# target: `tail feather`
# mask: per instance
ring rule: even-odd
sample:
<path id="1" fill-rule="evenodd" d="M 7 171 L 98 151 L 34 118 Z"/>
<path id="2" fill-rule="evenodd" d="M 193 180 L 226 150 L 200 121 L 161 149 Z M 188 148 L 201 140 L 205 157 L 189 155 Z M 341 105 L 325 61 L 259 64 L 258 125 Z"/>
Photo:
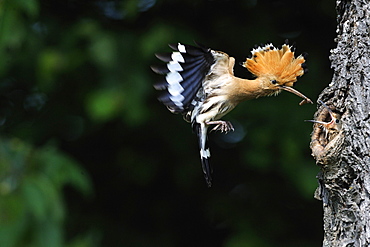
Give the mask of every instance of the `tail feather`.
<path id="1" fill-rule="evenodd" d="M 202 168 L 208 187 L 212 187 L 212 174 L 213 172 L 212 167 L 210 163 L 210 152 L 208 144 L 207 132 L 207 128 L 204 124 L 194 123 L 193 126 L 198 138 Z"/>

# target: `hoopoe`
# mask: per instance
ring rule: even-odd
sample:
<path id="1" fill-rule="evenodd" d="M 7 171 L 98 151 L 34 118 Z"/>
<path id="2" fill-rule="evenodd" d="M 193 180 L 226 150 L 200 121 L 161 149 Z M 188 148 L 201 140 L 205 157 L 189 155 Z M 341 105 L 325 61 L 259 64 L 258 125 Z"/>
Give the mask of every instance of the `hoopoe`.
<path id="1" fill-rule="evenodd" d="M 311 141 L 310 146 L 312 151 L 312 155 L 314 156 L 317 161 L 322 159 L 320 158 L 325 155 L 325 149 L 328 144 L 338 135 L 342 128 L 342 122 L 340 119 L 340 114 L 334 112 L 323 102 L 321 100 L 317 101 L 325 108 L 321 108 L 320 112 L 316 115 L 316 120 L 305 120 L 305 121 L 314 123 L 318 126 L 314 126 L 314 129 L 311 135 Z"/>
<path id="2" fill-rule="evenodd" d="M 221 120 L 221 118 L 241 102 L 265 96 L 276 95 L 283 90 L 293 93 L 303 98 L 301 104 L 313 102 L 291 86 L 307 71 L 305 63 L 305 55 L 301 55 L 295 58 L 293 46 L 288 45 L 286 41 L 279 50 L 271 44 L 262 45 L 253 49 L 251 58 L 247 58 L 242 65 L 257 77 L 253 80 L 243 79 L 235 76 L 233 71 L 235 59 L 224 52 L 216 51 L 198 44 L 197 47 L 180 43 L 168 45 L 175 51 L 164 54 L 155 54 L 158 58 L 167 64 L 151 67 L 155 73 L 166 75 L 164 80 L 154 85 L 155 89 L 164 91 L 158 99 L 173 113 L 180 113 L 184 115 L 184 119 L 192 124 L 193 129 L 198 138 L 202 168 L 208 187 L 212 186 L 212 169 L 210 163 L 210 152 L 207 140 L 207 131 L 210 126 L 214 126 L 211 130 L 218 130 L 226 133 L 235 129 L 230 122 Z"/>
<path id="3" fill-rule="evenodd" d="M 325 103 L 320 100 L 318 102 L 327 110 L 326 114 L 330 116 L 329 117 L 330 121 L 326 122 L 317 120 L 304 120 L 307 122 L 312 122 L 317 124 L 322 127 L 323 137 L 324 138 L 329 140 L 329 141 L 333 138 L 329 135 L 332 133 L 337 134 L 341 129 L 342 125 L 340 120 L 337 116 Z M 325 117 L 325 115 L 320 115 L 319 114 L 318 119 L 325 120 L 321 118 Z"/>

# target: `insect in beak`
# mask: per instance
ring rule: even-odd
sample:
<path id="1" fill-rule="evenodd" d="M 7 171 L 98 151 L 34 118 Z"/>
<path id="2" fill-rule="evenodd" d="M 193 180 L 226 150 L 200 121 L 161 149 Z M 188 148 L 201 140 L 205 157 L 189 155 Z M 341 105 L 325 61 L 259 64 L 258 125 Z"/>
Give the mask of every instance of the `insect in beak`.
<path id="1" fill-rule="evenodd" d="M 299 105 L 303 105 L 304 104 L 309 103 L 313 104 L 313 102 L 307 97 L 301 93 L 297 90 L 296 90 L 293 88 L 288 86 L 280 85 L 279 88 L 286 91 L 290 92 L 304 99 L 299 103 Z"/>

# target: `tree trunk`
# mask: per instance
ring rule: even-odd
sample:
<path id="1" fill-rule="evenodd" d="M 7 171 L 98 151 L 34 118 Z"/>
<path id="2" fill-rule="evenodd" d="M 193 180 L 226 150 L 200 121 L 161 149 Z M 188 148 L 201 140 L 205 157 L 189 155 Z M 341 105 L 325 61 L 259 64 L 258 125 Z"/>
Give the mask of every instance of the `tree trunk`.
<path id="1" fill-rule="evenodd" d="M 338 15 L 337 40 L 337 47 L 331 51 L 330 57 L 334 73 L 332 81 L 326 89 L 320 94 L 319 99 L 326 104 L 340 121 L 335 128 L 329 128 L 326 132 L 322 125 L 316 123 L 312 134 L 311 149 L 317 163 L 322 169 L 318 176 L 319 186 L 315 194 L 316 198 L 323 201 L 324 221 L 324 235 L 323 246 L 370 246 L 370 160 L 369 156 L 370 144 L 370 42 L 369 34 L 370 30 L 370 5 L 368 1 L 356 0 L 335 1 Z M 328 109 L 321 105 L 315 115 L 315 120 L 328 121 L 332 120 Z"/>

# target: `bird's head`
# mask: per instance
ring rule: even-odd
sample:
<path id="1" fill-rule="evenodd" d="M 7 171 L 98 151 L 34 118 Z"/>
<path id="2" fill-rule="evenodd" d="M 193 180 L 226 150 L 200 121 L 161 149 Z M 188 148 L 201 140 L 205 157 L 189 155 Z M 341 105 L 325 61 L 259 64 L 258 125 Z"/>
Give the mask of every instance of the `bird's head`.
<path id="1" fill-rule="evenodd" d="M 339 115 L 333 112 L 325 103 L 320 100 L 318 102 L 323 105 L 326 110 L 328 110 L 318 117 L 320 118 L 316 120 L 304 120 L 308 122 L 312 122 L 322 126 L 323 129 L 325 133 L 328 133 L 330 131 L 340 131 L 342 127 L 342 124 Z M 327 122 L 324 120 L 328 120 Z M 326 112 L 326 116 L 325 114 Z"/>
<path id="2" fill-rule="evenodd" d="M 253 49 L 251 58 L 247 58 L 245 62 L 242 65 L 246 68 L 260 80 L 262 84 L 261 86 L 263 90 L 266 90 L 266 94 L 269 95 L 277 94 L 283 90 L 296 94 L 304 99 L 301 104 L 309 102 L 312 103 L 312 101 L 298 91 L 292 88 L 298 77 L 302 77 L 304 73 L 307 73 L 307 69 L 305 63 L 305 59 L 306 55 L 300 55 L 297 57 L 294 56 L 294 50 L 293 46 L 285 44 L 279 49 L 274 46 L 270 43 Z"/>

